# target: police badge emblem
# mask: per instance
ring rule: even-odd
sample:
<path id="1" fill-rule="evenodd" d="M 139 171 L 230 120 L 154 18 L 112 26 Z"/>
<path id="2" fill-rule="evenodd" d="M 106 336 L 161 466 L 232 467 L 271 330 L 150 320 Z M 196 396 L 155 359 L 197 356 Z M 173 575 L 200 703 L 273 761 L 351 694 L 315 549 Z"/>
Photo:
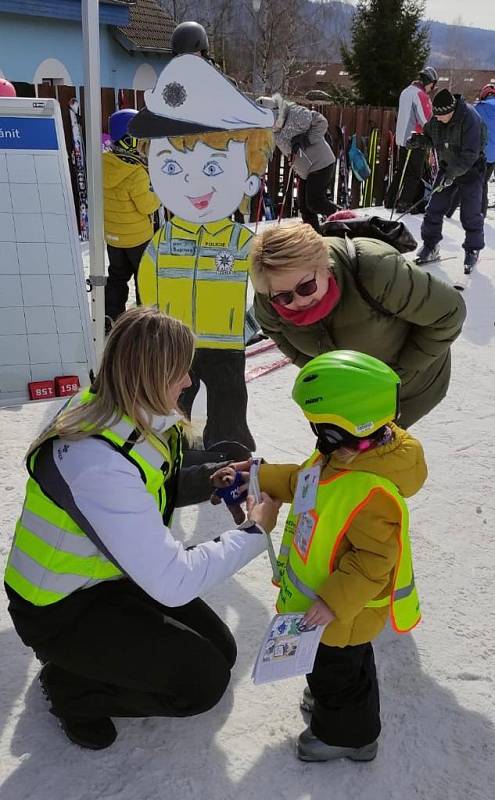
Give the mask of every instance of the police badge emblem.
<path id="1" fill-rule="evenodd" d="M 234 264 L 235 259 L 233 255 L 227 251 L 223 251 L 216 254 L 215 259 L 216 271 L 220 274 L 231 274 L 233 270 Z"/>

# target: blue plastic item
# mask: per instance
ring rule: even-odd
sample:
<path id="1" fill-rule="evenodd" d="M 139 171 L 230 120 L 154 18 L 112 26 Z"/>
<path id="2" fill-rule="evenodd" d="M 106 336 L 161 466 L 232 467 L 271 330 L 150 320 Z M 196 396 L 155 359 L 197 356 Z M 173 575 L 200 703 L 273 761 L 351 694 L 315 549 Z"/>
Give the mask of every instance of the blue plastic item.
<path id="1" fill-rule="evenodd" d="M 351 143 L 348 154 L 350 164 L 353 174 L 358 181 L 363 182 L 371 175 L 371 170 L 365 157 L 361 150 L 357 147 L 356 140 L 356 134 L 354 134 L 351 139 Z"/>

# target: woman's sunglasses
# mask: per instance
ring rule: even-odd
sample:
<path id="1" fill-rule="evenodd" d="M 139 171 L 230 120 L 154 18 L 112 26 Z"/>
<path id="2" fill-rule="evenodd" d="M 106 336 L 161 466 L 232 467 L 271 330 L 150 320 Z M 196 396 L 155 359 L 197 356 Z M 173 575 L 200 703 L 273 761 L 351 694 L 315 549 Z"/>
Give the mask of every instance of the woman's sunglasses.
<path id="1" fill-rule="evenodd" d="M 270 295 L 269 298 L 271 302 L 284 306 L 288 306 L 293 302 L 295 294 L 304 297 L 310 296 L 316 292 L 318 287 L 316 273 L 315 273 L 312 279 L 302 282 L 293 290 L 280 292 L 274 295 Z"/>

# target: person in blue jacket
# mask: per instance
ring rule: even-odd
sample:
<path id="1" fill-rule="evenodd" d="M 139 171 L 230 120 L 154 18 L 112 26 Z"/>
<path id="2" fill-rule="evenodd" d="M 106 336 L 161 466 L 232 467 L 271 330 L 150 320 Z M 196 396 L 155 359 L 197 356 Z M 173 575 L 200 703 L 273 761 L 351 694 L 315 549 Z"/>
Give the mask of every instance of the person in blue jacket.
<path id="1" fill-rule="evenodd" d="M 482 87 L 479 96 L 479 100 L 474 106 L 487 128 L 486 163 L 485 179 L 482 208 L 483 216 L 486 217 L 488 205 L 488 183 L 494 171 L 495 165 L 495 83 L 489 83 Z"/>

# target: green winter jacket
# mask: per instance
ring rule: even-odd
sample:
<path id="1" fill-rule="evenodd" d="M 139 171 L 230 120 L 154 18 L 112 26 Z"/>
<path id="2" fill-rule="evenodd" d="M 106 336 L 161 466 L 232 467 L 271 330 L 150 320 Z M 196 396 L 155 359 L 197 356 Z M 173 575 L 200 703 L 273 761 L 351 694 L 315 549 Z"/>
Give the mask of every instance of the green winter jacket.
<path id="1" fill-rule="evenodd" d="M 254 304 L 256 317 L 263 330 L 299 368 L 318 354 L 338 349 L 350 349 L 369 354 L 381 359 L 397 371 L 402 380 L 400 425 L 406 428 L 425 415 L 446 396 L 450 378 L 450 347 L 461 331 L 466 313 L 464 301 L 457 290 L 409 262 L 391 246 L 377 240 L 362 238 L 353 239 L 358 258 L 358 276 L 343 239 L 327 239 L 332 270 L 341 292 L 340 300 L 327 317 L 312 325 L 298 327 L 280 317 L 270 303 L 266 295 L 256 293 Z M 382 307 L 381 311 L 371 305 L 373 301 Z M 371 300 L 364 299 L 362 293 L 370 295 Z M 363 292 L 357 290 L 360 282 Z"/>

